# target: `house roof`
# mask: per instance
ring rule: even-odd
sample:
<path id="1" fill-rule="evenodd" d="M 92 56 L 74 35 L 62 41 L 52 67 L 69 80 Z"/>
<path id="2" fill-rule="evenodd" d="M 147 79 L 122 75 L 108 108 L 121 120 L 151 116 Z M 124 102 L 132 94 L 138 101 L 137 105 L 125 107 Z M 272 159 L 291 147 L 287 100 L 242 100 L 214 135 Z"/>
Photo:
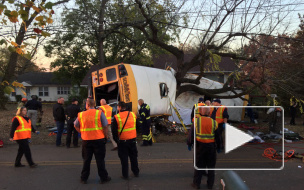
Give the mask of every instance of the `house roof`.
<path id="1" fill-rule="evenodd" d="M 155 69 L 156 68 L 162 69 L 166 69 L 167 66 L 169 66 L 176 70 L 177 70 L 177 61 L 175 56 L 168 54 L 161 54 L 163 55 L 153 56 L 153 61 Z M 234 61 L 229 57 L 221 57 L 221 62 L 219 62 L 218 67 L 219 65 L 219 70 L 214 70 L 210 65 L 206 64 L 205 65 L 205 72 L 208 73 L 215 73 L 220 71 L 223 72 L 233 72 L 236 68 L 237 67 Z M 200 70 L 199 66 L 197 66 L 192 68 L 187 72 L 190 73 L 198 73 L 201 71 Z M 193 57 L 195 55 L 189 54 L 185 54 L 184 59 L 185 62 L 189 62 Z"/>
<path id="2" fill-rule="evenodd" d="M 52 72 L 30 72 L 18 76 L 17 79 L 18 82 L 25 82 L 33 86 L 50 85 L 71 85 L 71 81 L 70 80 L 58 81 L 55 77 L 54 73 Z"/>

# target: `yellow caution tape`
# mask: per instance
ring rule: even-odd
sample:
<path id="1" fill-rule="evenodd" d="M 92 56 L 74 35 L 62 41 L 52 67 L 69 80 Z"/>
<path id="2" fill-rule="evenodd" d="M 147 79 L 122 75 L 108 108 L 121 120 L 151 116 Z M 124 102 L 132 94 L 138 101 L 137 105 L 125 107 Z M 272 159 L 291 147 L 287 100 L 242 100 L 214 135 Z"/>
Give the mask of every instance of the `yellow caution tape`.
<path id="1" fill-rule="evenodd" d="M 150 129 L 150 133 L 152 138 L 152 142 L 155 143 L 156 141 L 151 130 L 151 127 Z"/>
<path id="2" fill-rule="evenodd" d="M 187 134 L 187 130 L 183 122 L 183 120 L 180 115 L 178 111 L 175 106 L 174 107 L 172 103 L 170 100 L 170 104 L 173 108 L 180 121 L 182 125 L 185 130 L 186 135 Z"/>

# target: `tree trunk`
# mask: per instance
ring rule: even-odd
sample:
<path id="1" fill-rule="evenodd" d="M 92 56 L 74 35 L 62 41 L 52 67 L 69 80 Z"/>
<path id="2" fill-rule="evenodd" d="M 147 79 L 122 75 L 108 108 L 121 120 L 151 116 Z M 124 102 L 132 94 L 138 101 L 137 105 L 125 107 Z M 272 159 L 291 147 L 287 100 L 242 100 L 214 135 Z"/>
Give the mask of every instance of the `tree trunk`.
<path id="1" fill-rule="evenodd" d="M 5 72 L 4 76 L 2 80 L 3 83 L 3 81 L 7 81 L 9 82 L 13 79 L 15 72 L 16 67 L 19 54 L 15 52 L 12 52 L 10 56 L 8 64 L 5 70 Z"/>
<path id="2" fill-rule="evenodd" d="M 102 0 L 100 8 L 99 19 L 98 36 L 98 47 L 99 63 L 102 68 L 106 66 L 105 60 L 104 45 L 103 45 L 105 37 L 104 32 L 104 21 L 105 13 L 106 3 L 110 0 Z"/>

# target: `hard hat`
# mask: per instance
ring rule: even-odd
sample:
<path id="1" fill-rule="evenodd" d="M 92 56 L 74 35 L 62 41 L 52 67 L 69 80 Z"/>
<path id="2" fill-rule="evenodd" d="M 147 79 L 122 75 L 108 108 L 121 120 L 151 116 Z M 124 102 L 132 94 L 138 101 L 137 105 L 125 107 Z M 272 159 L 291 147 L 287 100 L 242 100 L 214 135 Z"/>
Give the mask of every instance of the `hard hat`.
<path id="1" fill-rule="evenodd" d="M 21 102 L 22 101 L 23 102 L 27 101 L 27 98 L 22 98 Z"/>

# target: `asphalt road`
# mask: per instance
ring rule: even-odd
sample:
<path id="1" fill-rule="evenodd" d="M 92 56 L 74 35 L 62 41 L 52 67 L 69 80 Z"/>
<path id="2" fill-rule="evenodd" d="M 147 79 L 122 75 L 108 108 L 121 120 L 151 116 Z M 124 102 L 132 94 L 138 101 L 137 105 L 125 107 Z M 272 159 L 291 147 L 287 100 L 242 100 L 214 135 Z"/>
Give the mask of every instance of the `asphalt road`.
<path id="1" fill-rule="evenodd" d="M 81 189 L 105 189 L 114 190 L 118 189 L 122 190 L 183 189 L 192 189 L 191 185 L 193 174 L 193 151 L 189 152 L 186 145 L 181 143 L 156 143 L 151 147 L 138 147 L 140 174 L 139 178 L 132 178 L 127 181 L 120 178 L 121 174 L 121 165 L 116 151 L 107 151 L 106 157 L 106 169 L 113 180 L 106 184 L 98 184 L 99 179 L 96 168 L 95 160 L 92 161 L 91 172 L 88 183 L 84 185 L 79 183 L 81 168 L 82 170 L 81 148 L 73 148 L 67 149 L 63 147 L 58 148 L 51 145 L 35 145 L 31 146 L 32 155 L 35 162 L 40 165 L 36 168 L 32 169 L 28 167 L 20 168 L 13 167 L 13 162 L 17 153 L 18 145 L 9 145 L 0 149 L 0 189 L 17 190 L 25 189 L 36 190 L 42 190 L 54 189 L 58 190 Z M 294 159 L 285 163 L 284 169 L 279 171 L 236 171 L 245 182 L 250 189 L 266 190 L 271 189 L 277 190 L 296 189 L 304 189 L 304 163 L 298 159 Z M 224 153 L 218 154 L 217 166 L 228 167 L 257 166 L 274 167 L 281 166 L 277 162 L 261 156 L 265 147 L 262 145 L 248 145 L 233 151 L 232 154 L 225 155 Z M 298 143 L 296 144 L 288 144 L 288 149 L 295 148 L 297 152 L 304 153 L 304 143 Z M 224 171 L 216 171 L 216 180 L 214 189 L 222 189 L 220 182 L 221 176 Z M 205 185 L 207 177 L 203 177 L 201 189 L 207 189 Z M 111 144 L 107 144 L 107 150 L 112 148 Z M 26 164 L 25 158 L 23 158 L 21 163 Z"/>

